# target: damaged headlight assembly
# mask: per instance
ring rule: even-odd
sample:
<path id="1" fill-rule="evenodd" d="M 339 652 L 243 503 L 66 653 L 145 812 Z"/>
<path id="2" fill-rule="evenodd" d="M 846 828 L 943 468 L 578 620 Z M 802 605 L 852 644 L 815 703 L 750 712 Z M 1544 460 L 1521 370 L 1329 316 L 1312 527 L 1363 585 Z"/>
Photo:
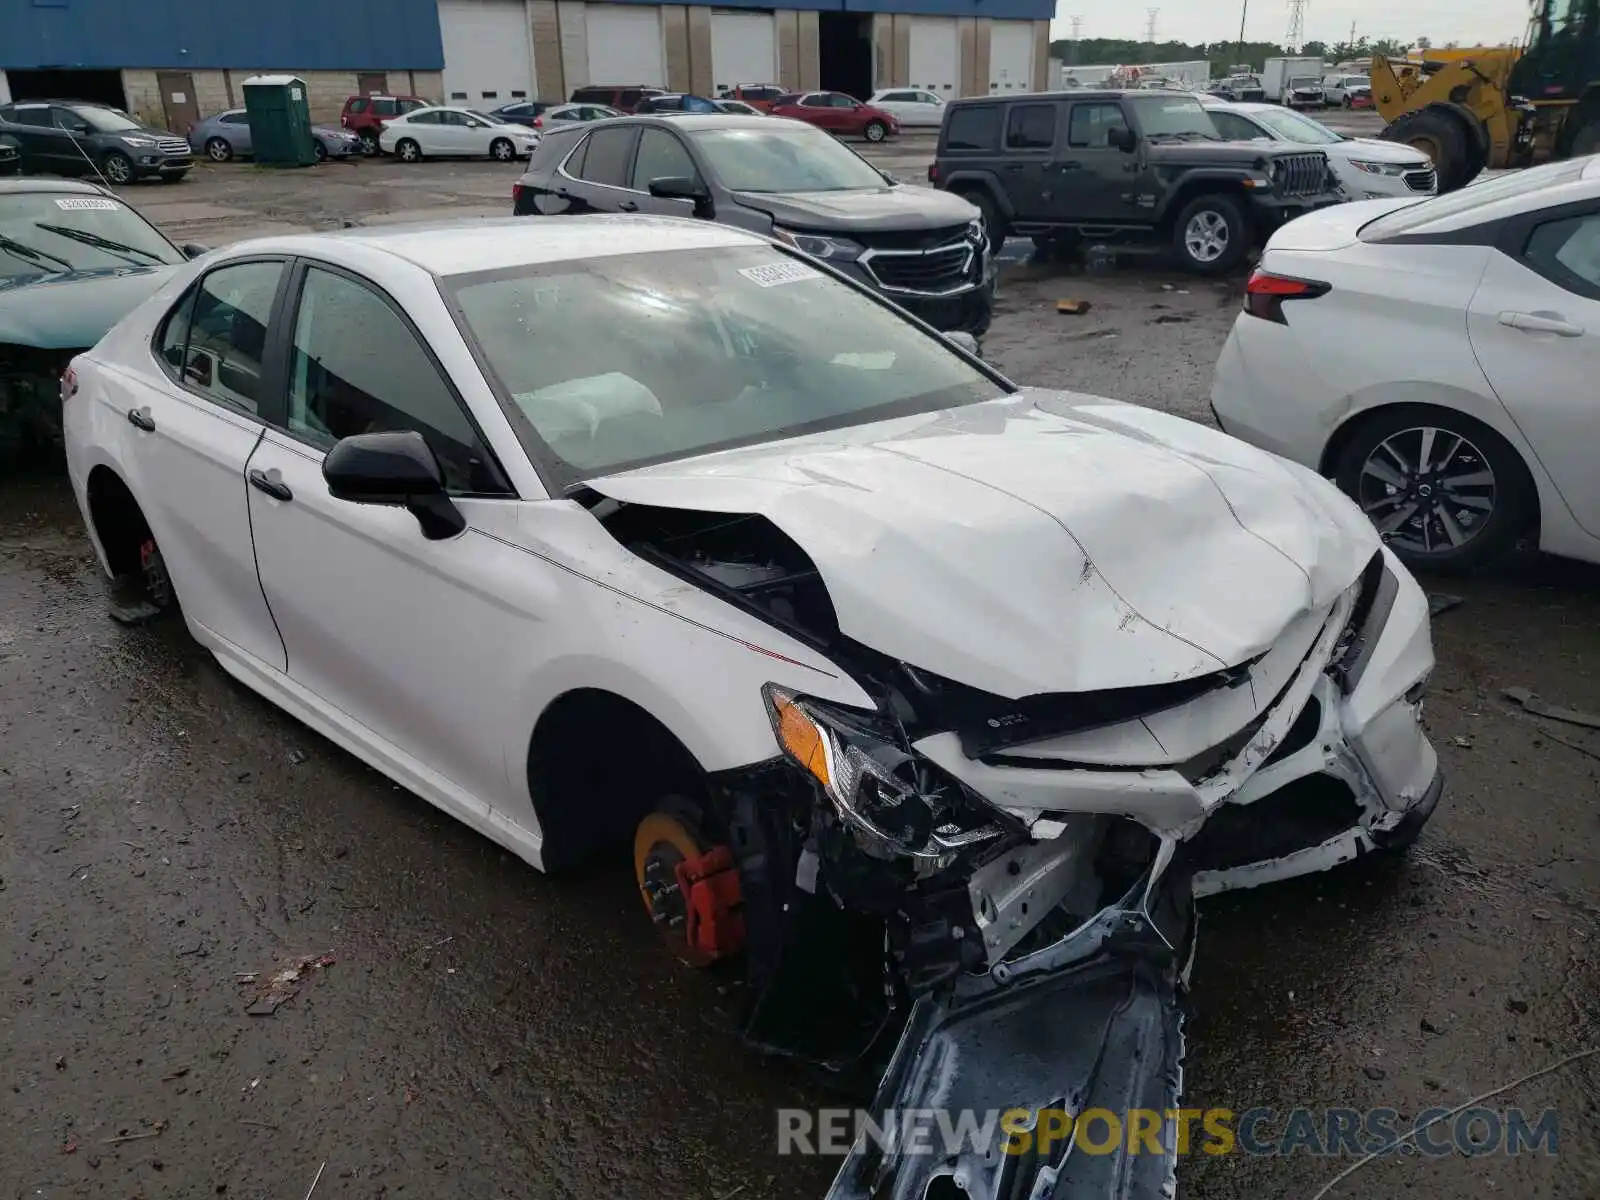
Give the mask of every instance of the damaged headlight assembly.
<path id="1" fill-rule="evenodd" d="M 774 684 L 767 684 L 762 692 L 776 738 L 786 758 L 818 784 L 842 823 L 853 831 L 862 850 L 881 858 L 905 857 L 932 865 L 965 848 L 1002 835 L 999 823 L 981 823 L 975 828 L 959 819 L 968 801 L 958 782 L 937 777 L 937 769 L 911 752 L 897 724 L 879 713 L 847 709 L 794 694 Z"/>

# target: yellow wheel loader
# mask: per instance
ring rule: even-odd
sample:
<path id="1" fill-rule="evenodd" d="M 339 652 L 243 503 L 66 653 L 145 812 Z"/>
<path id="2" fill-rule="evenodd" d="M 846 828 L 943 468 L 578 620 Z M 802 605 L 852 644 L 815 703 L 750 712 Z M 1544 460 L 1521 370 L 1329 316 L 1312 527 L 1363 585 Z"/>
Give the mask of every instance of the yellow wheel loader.
<path id="1" fill-rule="evenodd" d="M 1372 61 L 1371 78 L 1373 103 L 1386 122 L 1383 139 L 1409 144 L 1429 155 L 1436 165 L 1440 193 L 1463 187 L 1487 167 L 1500 169 L 1600 151 L 1600 0 L 1535 0 L 1526 47 L 1498 48 L 1444 62 L 1395 62 L 1379 57 Z"/>

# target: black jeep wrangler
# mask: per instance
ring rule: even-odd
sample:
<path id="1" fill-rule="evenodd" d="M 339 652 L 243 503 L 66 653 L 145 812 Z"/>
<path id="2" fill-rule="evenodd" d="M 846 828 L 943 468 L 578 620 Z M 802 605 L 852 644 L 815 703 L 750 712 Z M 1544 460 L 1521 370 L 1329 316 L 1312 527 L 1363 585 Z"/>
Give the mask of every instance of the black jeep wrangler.
<path id="1" fill-rule="evenodd" d="M 1294 216 L 1345 200 L 1321 150 L 1299 151 L 1251 142 L 1226 142 L 1198 101 L 1185 93 L 1083 91 L 964 99 L 948 104 L 929 181 L 939 188 L 961 194 L 983 211 L 991 247 L 997 250 L 1007 235 L 1031 236 L 1039 247 L 1090 239 L 1114 243 L 1171 243 L 1186 268 L 1215 275 L 1233 269 L 1257 241 Z"/>

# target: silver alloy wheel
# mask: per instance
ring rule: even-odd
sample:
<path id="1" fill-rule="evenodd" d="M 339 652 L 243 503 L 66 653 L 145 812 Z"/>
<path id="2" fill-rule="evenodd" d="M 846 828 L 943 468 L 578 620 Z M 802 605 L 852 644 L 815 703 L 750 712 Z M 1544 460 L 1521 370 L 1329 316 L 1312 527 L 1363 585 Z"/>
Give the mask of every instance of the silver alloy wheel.
<path id="1" fill-rule="evenodd" d="M 131 180 L 133 173 L 130 161 L 124 156 L 119 153 L 113 153 L 104 160 L 102 168 L 107 179 L 113 184 L 126 184 Z"/>
<path id="2" fill-rule="evenodd" d="M 510 161 L 515 155 L 514 147 L 510 141 L 502 138 L 494 141 L 491 145 L 491 156 L 499 161 Z"/>
<path id="3" fill-rule="evenodd" d="M 1418 557 L 1458 552 L 1480 534 L 1493 516 L 1497 497 L 1496 480 L 1488 459 L 1463 435 L 1435 426 L 1418 426 L 1393 433 L 1373 448 L 1361 466 L 1356 499 L 1390 547 Z"/>
<path id="4" fill-rule="evenodd" d="M 216 162 L 225 162 L 231 159 L 233 152 L 230 144 L 224 139 L 220 137 L 214 137 L 206 143 L 206 151 L 209 158 Z"/>
<path id="5" fill-rule="evenodd" d="M 873 142 L 880 142 L 884 140 L 888 132 L 881 122 L 868 122 L 863 132 L 867 140 Z"/>
<path id="6" fill-rule="evenodd" d="M 414 162 L 420 160 L 420 149 L 416 142 L 406 138 L 400 142 L 397 147 L 398 155 L 403 162 Z"/>
<path id="7" fill-rule="evenodd" d="M 1215 210 L 1203 210 L 1192 217 L 1185 231 L 1185 245 L 1188 252 L 1195 261 L 1209 264 L 1221 258 L 1227 251 L 1231 235 L 1226 216 Z"/>

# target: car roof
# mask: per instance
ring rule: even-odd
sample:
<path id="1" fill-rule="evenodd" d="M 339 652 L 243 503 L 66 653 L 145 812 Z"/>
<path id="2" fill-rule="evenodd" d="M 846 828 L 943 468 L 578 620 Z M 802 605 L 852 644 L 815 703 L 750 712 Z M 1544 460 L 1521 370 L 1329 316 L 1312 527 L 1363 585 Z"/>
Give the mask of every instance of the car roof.
<path id="1" fill-rule="evenodd" d="M 0 195 L 32 193 L 60 193 L 86 195 L 113 195 L 105 189 L 92 183 L 62 178 L 23 177 L 19 178 L 0 178 Z"/>
<path id="2" fill-rule="evenodd" d="M 1108 89 L 1083 87 L 1050 92 L 1035 92 L 959 98 L 950 101 L 950 105 L 980 105 L 1035 101 L 1046 99 L 1060 99 L 1078 101 L 1101 99 L 1117 99 L 1125 97 L 1145 97 L 1149 93 L 1136 88 Z"/>
<path id="3" fill-rule="evenodd" d="M 785 118 L 776 118 L 762 114 L 754 115 L 731 113 L 676 112 L 659 114 L 639 114 L 607 119 L 607 124 L 653 124 L 664 128 L 697 130 L 701 129 L 722 130 L 742 128 L 769 130 L 780 124 L 811 130 L 816 128 L 806 123 Z"/>
<path id="4" fill-rule="evenodd" d="M 581 260 L 612 255 L 766 245 L 766 240 L 746 231 L 708 221 L 628 214 L 591 214 L 579 216 L 546 217 L 531 221 L 524 217 L 497 217 L 372 227 L 255 239 L 229 247 L 227 253 L 280 253 L 328 258 L 331 247 L 374 250 L 402 259 L 436 276 L 452 276 L 496 269 Z"/>

